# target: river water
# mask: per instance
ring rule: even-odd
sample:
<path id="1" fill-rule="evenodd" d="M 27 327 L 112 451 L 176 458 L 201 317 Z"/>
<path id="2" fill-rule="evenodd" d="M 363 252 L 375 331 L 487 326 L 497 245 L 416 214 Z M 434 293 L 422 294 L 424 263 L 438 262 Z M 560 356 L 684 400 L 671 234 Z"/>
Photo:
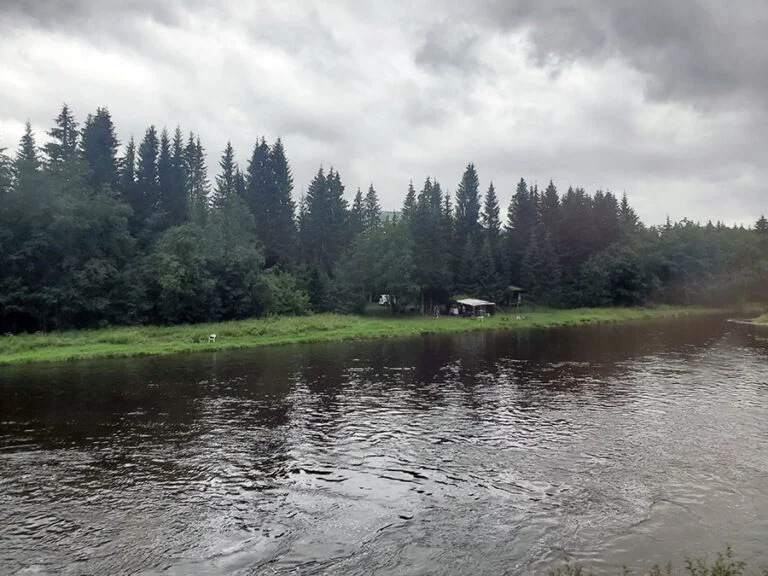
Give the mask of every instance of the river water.
<path id="1" fill-rule="evenodd" d="M 623 565 L 640 568 L 688 554 L 711 554 L 729 542 L 750 565 L 768 564 L 768 331 L 711 318 L 657 323 L 431 336 L 415 339 L 307 345 L 153 358 L 0 368 L 0 574 L 543 574 L 567 560 L 610 575 Z"/>

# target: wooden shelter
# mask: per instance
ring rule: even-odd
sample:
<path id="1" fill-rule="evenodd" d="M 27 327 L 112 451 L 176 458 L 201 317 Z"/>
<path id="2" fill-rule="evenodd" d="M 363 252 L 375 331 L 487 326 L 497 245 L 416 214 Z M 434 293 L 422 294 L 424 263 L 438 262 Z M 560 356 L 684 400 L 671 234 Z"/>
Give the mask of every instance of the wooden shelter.
<path id="1" fill-rule="evenodd" d="M 464 298 L 456 301 L 459 315 L 469 317 L 481 317 L 488 316 L 494 313 L 496 305 L 496 303 L 473 298 Z"/>

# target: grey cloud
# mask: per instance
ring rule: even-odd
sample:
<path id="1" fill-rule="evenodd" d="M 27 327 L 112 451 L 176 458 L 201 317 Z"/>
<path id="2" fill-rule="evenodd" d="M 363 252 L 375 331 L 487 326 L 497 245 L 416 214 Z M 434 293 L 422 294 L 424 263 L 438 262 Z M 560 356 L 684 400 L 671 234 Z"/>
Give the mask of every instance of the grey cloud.
<path id="1" fill-rule="evenodd" d="M 766 8 L 762 0 L 748 0 L 727 4 L 716 0 L 643 0 L 585 0 L 575 3 L 570 0 L 488 0 L 486 8 L 475 11 L 475 20 L 486 29 L 505 31 L 528 30 L 533 44 L 533 58 L 539 65 L 560 66 L 579 59 L 621 58 L 649 77 L 649 95 L 658 99 L 681 99 L 706 105 L 713 99 L 733 96 L 759 100 L 764 105 L 768 104 L 768 22 L 765 17 Z"/>
<path id="2" fill-rule="evenodd" d="M 439 26 L 435 26 L 428 31 L 426 40 L 415 53 L 415 62 L 427 69 L 437 73 L 458 71 L 462 73 L 471 74 L 479 70 L 480 66 L 476 51 L 479 37 L 475 34 L 461 34 L 455 29 L 451 29 L 449 34 Z"/>

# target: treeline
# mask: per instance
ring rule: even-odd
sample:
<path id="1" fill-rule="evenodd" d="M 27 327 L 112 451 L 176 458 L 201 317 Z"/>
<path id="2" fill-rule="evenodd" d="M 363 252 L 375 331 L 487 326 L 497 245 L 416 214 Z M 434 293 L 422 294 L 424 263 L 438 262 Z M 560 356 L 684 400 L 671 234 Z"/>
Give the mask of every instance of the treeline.
<path id="1" fill-rule="evenodd" d="M 399 216 L 383 218 L 376 190 L 358 191 L 349 205 L 339 171 L 319 169 L 297 206 L 293 199 L 293 178 L 282 141 L 257 140 L 244 167 L 238 166 L 231 143 L 226 145 L 212 183 L 199 136 L 149 127 L 138 145 L 131 139 L 121 151 L 109 110 L 100 107 L 80 125 L 65 104 L 48 133 L 48 142 L 39 149 L 29 123 L 13 158 L 0 151 L 0 332 L 14 332 L 92 327 L 112 324 L 179 323 L 322 311 L 358 312 L 379 293 L 393 295 L 393 313 L 405 307 L 426 310 L 460 293 L 503 302 L 511 300 L 514 285 L 526 290 L 526 300 L 551 306 L 639 305 L 649 302 L 732 304 L 735 299 L 763 299 L 768 278 L 768 223 L 762 217 L 751 230 L 684 221 L 659 227 L 643 227 L 625 196 L 571 188 L 561 195 L 552 182 L 543 190 L 520 179 L 504 220 L 493 184 L 481 195 L 479 177 L 472 163 L 466 169 L 453 199 L 436 180 L 427 178 L 419 190 L 410 184 Z"/>

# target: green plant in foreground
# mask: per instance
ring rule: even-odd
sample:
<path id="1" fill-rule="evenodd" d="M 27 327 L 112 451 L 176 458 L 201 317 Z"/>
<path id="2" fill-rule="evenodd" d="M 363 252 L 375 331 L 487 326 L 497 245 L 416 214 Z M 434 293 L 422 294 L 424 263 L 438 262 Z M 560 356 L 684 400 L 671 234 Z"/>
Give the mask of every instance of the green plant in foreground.
<path id="1" fill-rule="evenodd" d="M 724 552 L 719 552 L 711 565 L 706 559 L 686 557 L 683 568 L 679 571 L 670 563 L 663 569 L 658 565 L 653 566 L 648 573 L 648 576 L 745 576 L 751 574 L 759 574 L 763 576 L 768 576 L 768 567 L 759 572 L 747 572 L 747 567 L 745 562 L 735 558 L 731 547 L 727 546 Z M 587 572 L 580 566 L 567 565 L 550 571 L 549 576 L 591 576 L 592 572 Z M 620 576 L 630 576 L 630 572 L 625 566 L 620 573 Z"/>

